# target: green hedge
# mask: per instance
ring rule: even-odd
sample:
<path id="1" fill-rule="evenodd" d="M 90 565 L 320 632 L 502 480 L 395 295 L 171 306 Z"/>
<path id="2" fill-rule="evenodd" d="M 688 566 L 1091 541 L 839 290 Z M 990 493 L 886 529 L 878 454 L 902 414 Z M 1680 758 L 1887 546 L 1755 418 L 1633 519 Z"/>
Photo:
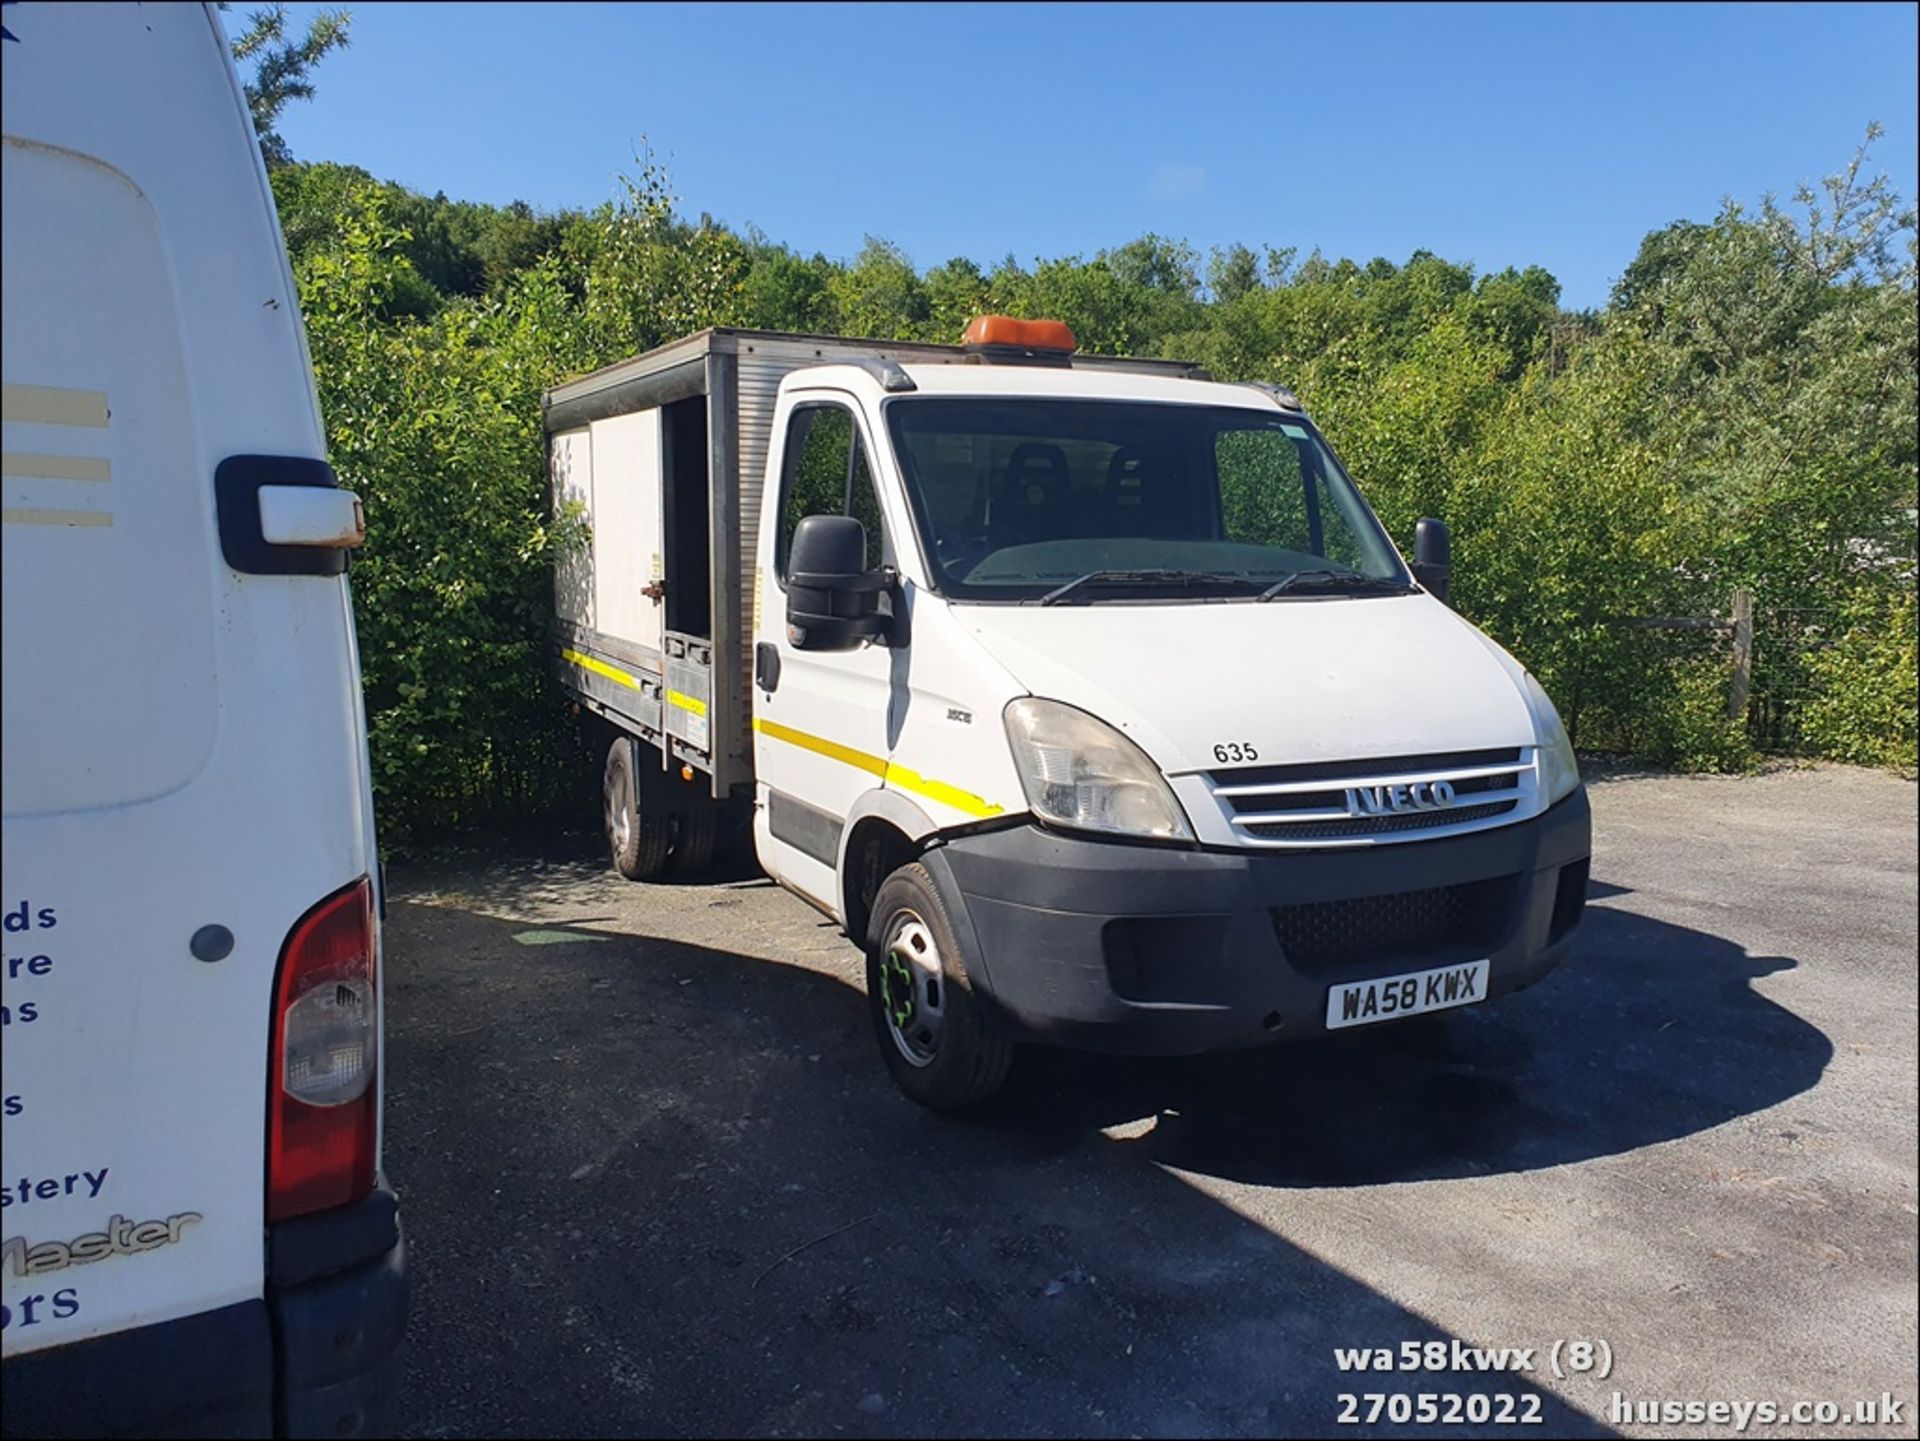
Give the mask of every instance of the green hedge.
<path id="1" fill-rule="evenodd" d="M 1580 746 L 1695 768 L 1738 769 L 1755 758 L 1748 731 L 1726 717 L 1727 647 L 1623 625 L 1633 617 L 1723 614 L 1736 585 L 1754 591 L 1759 609 L 1822 606 L 1839 616 L 1757 692 L 1791 712 L 1798 747 L 1867 764 L 1914 769 L 1916 323 L 1913 212 L 1850 172 L 1845 200 L 1796 223 L 1770 206 L 1650 235 L 1605 313 L 1563 313 L 1554 281 L 1539 269 L 1483 275 L 1422 252 L 1399 266 L 1233 249 L 1206 268 L 1188 248 L 1155 235 L 1098 255 L 984 269 L 957 259 L 923 272 L 879 240 L 844 265 L 676 215 L 661 172 L 648 165 L 599 211 L 549 216 L 428 199 L 337 166 L 285 166 L 272 175 L 298 277 L 335 468 L 366 500 L 370 536 L 352 569 L 383 833 L 402 844 L 455 830 L 590 814 L 588 761 L 546 664 L 550 569 L 579 522 L 549 518 L 538 398 L 555 381 L 712 323 L 952 340 L 969 314 L 987 310 L 1065 318 L 1091 351 L 1179 354 L 1230 378 L 1286 381 L 1298 390 L 1404 549 L 1420 515 L 1441 515 L 1455 534 L 1455 603 L 1543 678 Z"/>
<path id="2" fill-rule="evenodd" d="M 1916 644 L 1916 595 L 1912 589 L 1887 594 L 1865 589 L 1841 609 L 1841 628 L 1833 643 L 1809 656 L 1810 692 L 1803 720 L 1805 738 L 1814 753 L 1871 766 L 1894 768 L 1912 774 L 1916 767 L 1916 718 L 1920 713 L 1920 645 Z"/>

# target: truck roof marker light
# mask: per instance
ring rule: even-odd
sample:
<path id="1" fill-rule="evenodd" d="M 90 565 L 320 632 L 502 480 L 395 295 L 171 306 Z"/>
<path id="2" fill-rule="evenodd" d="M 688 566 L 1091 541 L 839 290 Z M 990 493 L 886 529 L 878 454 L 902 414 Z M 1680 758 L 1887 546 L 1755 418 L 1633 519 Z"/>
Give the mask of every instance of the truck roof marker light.
<path id="1" fill-rule="evenodd" d="M 901 365 L 887 357 L 873 357 L 859 360 L 855 362 L 881 385 L 882 389 L 890 393 L 912 392 L 918 389 L 917 385 Z"/>
<path id="2" fill-rule="evenodd" d="M 1282 409 L 1304 414 L 1304 407 L 1295 392 L 1289 387 L 1275 383 L 1256 381 L 1241 382 L 1241 384 L 1267 395 Z"/>
<path id="3" fill-rule="evenodd" d="M 1071 329 L 1062 321 L 1050 319 L 1022 319 L 1004 315 L 986 315 L 972 319 L 961 341 L 970 361 L 1067 366 L 1077 348 L 1077 341 Z"/>

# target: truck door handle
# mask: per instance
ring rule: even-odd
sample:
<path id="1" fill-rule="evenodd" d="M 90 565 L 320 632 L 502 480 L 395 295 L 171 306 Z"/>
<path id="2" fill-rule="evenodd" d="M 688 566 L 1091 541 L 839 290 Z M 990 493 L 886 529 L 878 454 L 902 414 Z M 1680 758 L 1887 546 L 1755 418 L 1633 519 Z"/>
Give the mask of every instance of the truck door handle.
<path id="1" fill-rule="evenodd" d="M 760 641 L 756 646 L 755 657 L 755 683 L 764 691 L 770 693 L 777 689 L 781 667 L 780 657 L 776 644 Z"/>

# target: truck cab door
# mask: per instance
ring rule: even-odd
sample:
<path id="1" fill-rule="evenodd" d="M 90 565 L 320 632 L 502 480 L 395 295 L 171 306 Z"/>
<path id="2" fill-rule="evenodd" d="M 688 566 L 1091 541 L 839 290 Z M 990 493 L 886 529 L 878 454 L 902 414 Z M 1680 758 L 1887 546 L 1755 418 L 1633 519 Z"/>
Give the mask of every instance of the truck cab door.
<path id="1" fill-rule="evenodd" d="M 794 528 L 803 517 L 818 514 L 852 515 L 866 527 L 868 565 L 893 563 L 875 484 L 872 441 L 852 397 L 837 392 L 805 391 L 782 397 L 773 431 L 780 439 L 777 487 L 764 510 L 760 542 L 754 690 L 755 838 L 759 858 L 769 873 L 839 915 L 836 866 L 845 820 L 863 793 L 884 785 L 892 744 L 889 723 L 896 651 L 872 640 L 845 651 L 801 650 L 790 644 L 787 623 L 786 568 Z"/>

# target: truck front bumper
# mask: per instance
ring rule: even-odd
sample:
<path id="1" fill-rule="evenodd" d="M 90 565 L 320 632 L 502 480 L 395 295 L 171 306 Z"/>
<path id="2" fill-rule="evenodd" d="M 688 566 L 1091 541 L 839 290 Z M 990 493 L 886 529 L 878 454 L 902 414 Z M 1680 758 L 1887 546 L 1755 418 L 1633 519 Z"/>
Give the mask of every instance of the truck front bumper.
<path id="1" fill-rule="evenodd" d="M 1590 810 L 1583 787 L 1532 820 L 1450 838 L 1343 849 L 1234 853 L 1079 838 L 1029 825 L 954 839 L 924 856 L 982 973 L 974 979 L 1000 1022 L 1024 1039 L 1131 1054 L 1189 1054 L 1323 1034 L 1329 991 L 1336 985 L 1486 958 L 1489 997 L 1528 987 L 1565 956 L 1584 904 L 1591 844 Z"/>
<path id="2" fill-rule="evenodd" d="M 0 1389 L 0 1428 L 9 1437 L 346 1437 L 392 1435 L 388 1415 L 407 1310 L 405 1247 L 394 1194 L 381 1180 L 369 1197 L 355 1205 L 274 1226 L 268 1234 L 268 1284 L 266 1297 L 7 1359 Z"/>

